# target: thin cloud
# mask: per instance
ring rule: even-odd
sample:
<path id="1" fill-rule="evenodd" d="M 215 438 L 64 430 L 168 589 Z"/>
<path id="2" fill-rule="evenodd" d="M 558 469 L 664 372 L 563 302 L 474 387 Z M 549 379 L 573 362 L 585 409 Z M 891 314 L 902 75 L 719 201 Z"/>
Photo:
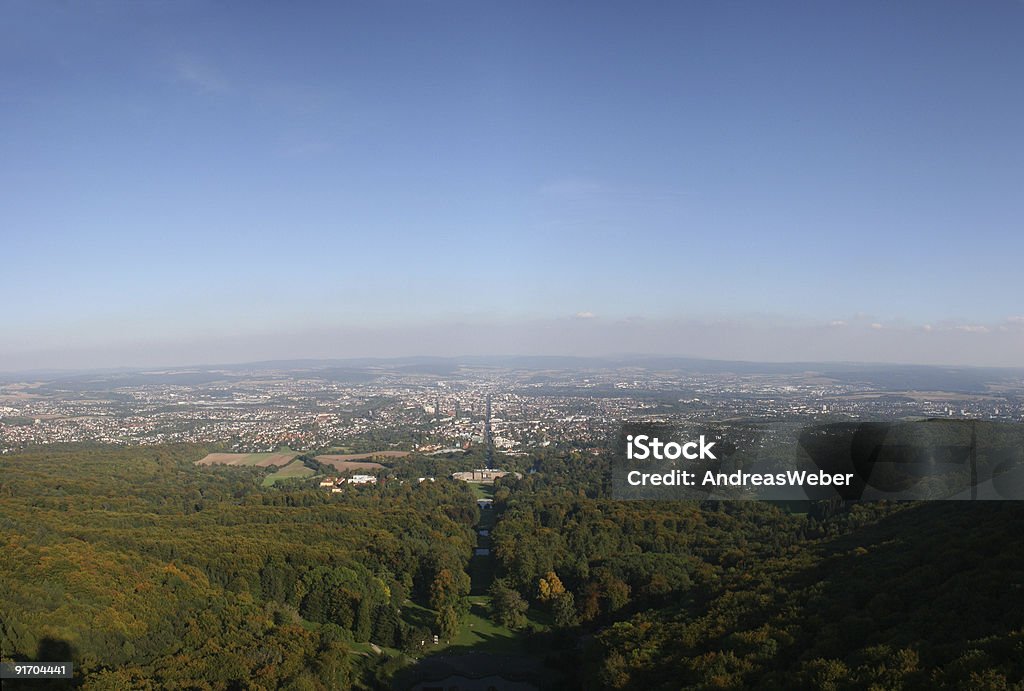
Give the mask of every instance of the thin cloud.
<path id="1" fill-rule="evenodd" d="M 588 311 L 582 311 L 575 314 L 576 319 L 596 319 L 596 314 L 592 312 Z"/>

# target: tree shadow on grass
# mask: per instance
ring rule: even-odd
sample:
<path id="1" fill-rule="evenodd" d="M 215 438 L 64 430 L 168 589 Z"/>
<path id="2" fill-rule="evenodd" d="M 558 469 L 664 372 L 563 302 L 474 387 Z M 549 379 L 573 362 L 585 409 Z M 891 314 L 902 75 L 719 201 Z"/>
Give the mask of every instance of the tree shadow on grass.
<path id="1" fill-rule="evenodd" d="M 482 633 L 480 646 L 466 647 L 448 647 L 438 654 L 425 657 L 396 674 L 392 681 L 392 687 L 396 689 L 408 689 L 421 682 L 442 680 L 451 676 L 460 676 L 477 679 L 494 675 L 510 681 L 525 681 L 539 688 L 554 688 L 552 671 L 544 668 L 542 657 L 519 653 L 484 652 L 480 649 L 493 643 L 494 639 L 503 637 L 493 634 Z"/>

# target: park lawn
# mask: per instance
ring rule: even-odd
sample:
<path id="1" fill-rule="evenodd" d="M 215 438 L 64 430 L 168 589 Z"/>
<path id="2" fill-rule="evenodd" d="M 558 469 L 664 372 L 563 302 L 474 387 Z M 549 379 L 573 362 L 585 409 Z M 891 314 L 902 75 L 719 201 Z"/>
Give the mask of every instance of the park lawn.
<path id="1" fill-rule="evenodd" d="M 468 652 L 514 653 L 519 652 L 522 640 L 522 634 L 494 623 L 488 618 L 489 600 L 488 596 L 470 596 L 470 612 L 464 618 L 459 632 L 450 642 L 443 639 L 435 646 L 429 641 L 424 654 L 431 655 L 440 653 L 453 654 Z M 437 630 L 434 625 L 435 611 L 413 602 L 406 602 L 402 608 L 403 619 L 412 624 L 425 626 L 432 631 Z"/>
<path id="2" fill-rule="evenodd" d="M 494 485 L 491 483 L 467 483 L 473 491 L 476 499 L 487 498 L 492 500 L 494 493 Z"/>
<path id="3" fill-rule="evenodd" d="M 488 618 L 489 598 L 485 596 L 470 596 L 470 611 L 464 618 L 458 634 L 450 641 L 441 640 L 438 646 L 432 648 L 429 653 L 437 653 L 443 651 L 449 654 L 460 652 L 466 652 L 470 649 L 474 652 L 507 653 L 519 651 L 521 644 L 521 634 L 494 623 Z M 427 610 L 432 616 L 434 612 Z"/>
<path id="4" fill-rule="evenodd" d="M 470 610 L 464 621 L 459 633 L 451 642 L 449 647 L 454 648 L 464 647 L 469 648 L 476 652 L 508 653 L 520 651 L 522 640 L 522 634 L 495 623 L 488 618 L 490 599 L 486 596 L 471 596 L 469 600 L 470 604 Z"/>

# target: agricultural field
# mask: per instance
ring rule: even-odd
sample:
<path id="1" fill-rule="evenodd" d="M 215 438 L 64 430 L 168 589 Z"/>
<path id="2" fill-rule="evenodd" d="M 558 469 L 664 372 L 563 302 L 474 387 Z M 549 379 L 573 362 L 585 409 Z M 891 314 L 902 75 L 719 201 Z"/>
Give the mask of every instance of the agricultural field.
<path id="1" fill-rule="evenodd" d="M 400 458 L 410 455 L 410 452 L 406 451 L 385 450 L 381 451 L 363 453 L 341 454 L 325 454 L 317 456 L 317 460 L 324 462 L 328 460 L 347 461 L 355 461 L 373 458 Z"/>
<path id="2" fill-rule="evenodd" d="M 324 459 L 324 457 L 317 457 L 316 460 L 323 464 L 332 466 L 339 471 L 359 470 L 372 471 L 380 470 L 385 467 L 377 462 L 355 461 L 343 461 Z"/>
<path id="3" fill-rule="evenodd" d="M 274 466 L 283 467 L 289 464 L 299 453 L 289 451 L 287 452 L 243 453 L 211 453 L 199 460 L 196 464 L 205 465 L 219 464 L 233 466 L 252 466 L 265 467 Z"/>
<path id="4" fill-rule="evenodd" d="M 381 458 L 399 458 L 408 456 L 410 452 L 400 451 L 382 451 L 376 452 L 353 454 L 327 454 L 316 456 L 317 462 L 335 467 L 338 471 L 357 470 L 379 470 L 384 468 L 382 464 L 362 459 Z"/>

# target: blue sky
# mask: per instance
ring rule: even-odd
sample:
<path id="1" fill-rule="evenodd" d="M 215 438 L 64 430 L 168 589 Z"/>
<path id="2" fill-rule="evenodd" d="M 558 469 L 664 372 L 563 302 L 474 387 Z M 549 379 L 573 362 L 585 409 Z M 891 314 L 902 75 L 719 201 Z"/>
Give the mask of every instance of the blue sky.
<path id="1" fill-rule="evenodd" d="M 413 2 L 394 3 L 4 2 L 0 7 L 0 227 L 5 328 L 0 335 L 0 368 L 187 363 L 277 357 L 532 351 L 584 353 L 633 351 L 773 359 L 853 359 L 1024 365 L 1024 88 L 1024 2 L 1005 0 L 982 3 L 581 3 Z M 761 349 L 735 343 L 736 330 L 760 334 Z M 454 335 L 426 348 L 435 329 Z"/>

